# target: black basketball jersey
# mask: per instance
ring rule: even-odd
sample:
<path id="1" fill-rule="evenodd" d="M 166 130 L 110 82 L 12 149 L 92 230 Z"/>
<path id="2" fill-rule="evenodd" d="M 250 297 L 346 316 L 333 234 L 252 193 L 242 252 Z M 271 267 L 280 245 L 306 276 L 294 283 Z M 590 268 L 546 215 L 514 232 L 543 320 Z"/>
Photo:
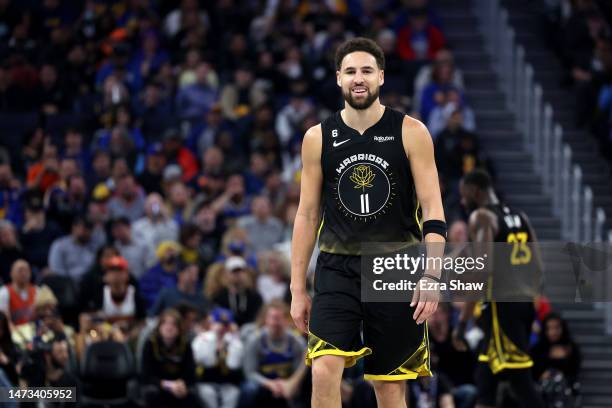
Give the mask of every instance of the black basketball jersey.
<path id="1" fill-rule="evenodd" d="M 410 165 L 402 143 L 402 125 L 405 114 L 386 107 L 382 118 L 362 135 L 344 123 L 339 111 L 322 122 L 322 149 L 321 162 L 323 174 L 322 207 L 322 220 L 319 229 L 319 246 L 321 251 L 338 254 L 361 255 L 361 243 L 373 242 L 400 243 L 413 243 L 421 240 L 420 215 Z"/>
<path id="2" fill-rule="evenodd" d="M 498 230 L 493 242 L 504 243 L 508 245 L 496 245 L 494 253 L 493 284 L 492 290 L 496 298 L 507 301 L 511 299 L 531 295 L 536 288 L 539 279 L 538 270 L 533 258 L 533 238 L 531 234 L 525 217 L 519 212 L 502 203 L 485 207 L 497 216 Z"/>

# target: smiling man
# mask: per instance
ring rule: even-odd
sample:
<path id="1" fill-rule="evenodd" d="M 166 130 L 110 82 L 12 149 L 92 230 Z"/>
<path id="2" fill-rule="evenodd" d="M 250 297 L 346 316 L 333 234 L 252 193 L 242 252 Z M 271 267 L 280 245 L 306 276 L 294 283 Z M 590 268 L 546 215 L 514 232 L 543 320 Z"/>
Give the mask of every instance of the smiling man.
<path id="1" fill-rule="evenodd" d="M 312 407 L 341 407 L 340 386 L 343 370 L 365 356 L 365 378 L 373 381 L 379 407 L 405 407 L 405 380 L 430 375 L 426 320 L 437 308 L 437 291 L 415 291 L 412 299 L 402 303 L 370 303 L 361 301 L 361 244 L 369 242 L 418 243 L 423 239 L 428 242 L 445 242 L 446 228 L 431 137 L 423 123 L 380 104 L 379 91 L 384 82 L 384 53 L 373 41 L 363 38 L 354 38 L 341 45 L 336 52 L 337 83 L 345 100 L 344 108 L 305 133 L 302 150 L 301 196 L 293 230 L 291 287 L 292 297 L 291 314 L 298 328 L 309 335 L 307 361 L 312 366 L 313 388 Z M 318 236 L 320 249 L 315 276 L 315 293 L 312 302 L 305 289 L 306 269 Z M 437 282 L 439 276 L 426 273 L 421 279 Z"/>

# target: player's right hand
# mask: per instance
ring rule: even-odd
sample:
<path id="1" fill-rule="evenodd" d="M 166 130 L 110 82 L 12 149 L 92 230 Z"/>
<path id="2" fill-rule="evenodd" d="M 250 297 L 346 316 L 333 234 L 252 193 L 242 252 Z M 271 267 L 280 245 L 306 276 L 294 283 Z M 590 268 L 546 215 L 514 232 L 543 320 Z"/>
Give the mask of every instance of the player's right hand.
<path id="1" fill-rule="evenodd" d="M 297 328 L 303 333 L 307 333 L 308 329 L 308 323 L 310 314 L 311 304 L 311 299 L 305 290 L 304 291 L 292 292 L 291 311 L 291 316 Z"/>

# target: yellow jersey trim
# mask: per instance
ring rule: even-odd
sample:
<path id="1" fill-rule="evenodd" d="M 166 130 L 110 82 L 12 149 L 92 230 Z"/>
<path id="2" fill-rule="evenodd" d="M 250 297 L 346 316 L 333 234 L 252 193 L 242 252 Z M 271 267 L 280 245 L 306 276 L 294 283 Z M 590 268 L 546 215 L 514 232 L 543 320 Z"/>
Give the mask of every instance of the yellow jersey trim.
<path id="1" fill-rule="evenodd" d="M 319 228 L 318 229 L 317 234 L 317 238 L 319 238 L 321 232 L 324 224 L 324 217 L 322 217 Z"/>
<path id="2" fill-rule="evenodd" d="M 372 353 L 371 349 L 367 347 L 364 347 L 357 351 L 346 351 L 339 348 L 313 334 L 312 332 L 309 332 L 308 337 L 308 350 L 305 359 L 306 366 L 312 366 L 312 360 L 317 357 L 327 355 L 333 355 L 345 357 L 345 368 L 351 367 L 356 364 L 357 360 Z"/>

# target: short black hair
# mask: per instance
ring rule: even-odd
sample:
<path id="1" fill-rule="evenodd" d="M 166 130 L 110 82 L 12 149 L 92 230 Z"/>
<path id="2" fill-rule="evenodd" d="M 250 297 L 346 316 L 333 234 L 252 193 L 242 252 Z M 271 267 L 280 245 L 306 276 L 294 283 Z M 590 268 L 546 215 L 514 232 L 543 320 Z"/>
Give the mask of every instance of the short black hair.
<path id="1" fill-rule="evenodd" d="M 490 176 L 485 170 L 479 169 L 474 169 L 463 177 L 463 181 L 464 185 L 473 185 L 482 190 L 487 190 L 492 187 L 492 181 Z"/>
<path id="2" fill-rule="evenodd" d="M 384 53 L 380 47 L 376 43 L 376 42 L 370 39 L 362 37 L 357 37 L 346 41 L 339 46 L 336 51 L 335 58 L 336 69 L 340 70 L 342 61 L 345 56 L 351 53 L 361 51 L 371 54 L 376 60 L 379 69 L 384 70 L 385 68 L 385 58 Z"/>

